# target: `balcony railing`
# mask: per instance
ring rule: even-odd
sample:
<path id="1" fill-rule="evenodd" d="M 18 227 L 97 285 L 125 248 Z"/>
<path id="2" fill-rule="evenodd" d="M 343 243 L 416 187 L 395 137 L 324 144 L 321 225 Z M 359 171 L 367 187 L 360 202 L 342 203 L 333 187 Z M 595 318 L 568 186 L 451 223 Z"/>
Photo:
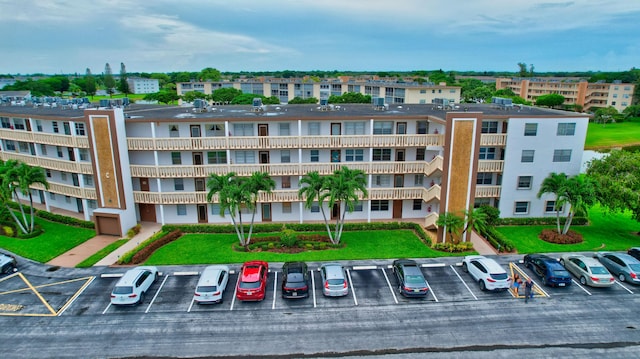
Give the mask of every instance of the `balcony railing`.
<path id="1" fill-rule="evenodd" d="M 0 129 L 0 138 L 23 142 L 43 144 L 68 147 L 83 148 L 89 148 L 87 136 L 73 136 L 29 131 L 5 129 Z"/>
<path id="2" fill-rule="evenodd" d="M 241 150 L 258 149 L 262 150 L 275 149 L 318 148 L 341 148 L 394 147 L 411 147 L 444 146 L 444 136 L 440 134 L 421 134 L 419 135 L 364 135 L 350 136 L 346 135 L 336 136 L 251 136 L 247 137 L 241 136 L 216 137 L 180 138 L 145 138 L 131 137 L 127 139 L 128 149 L 133 150 L 149 151 L 153 150 L 164 151 L 220 150 L 228 149 L 233 150 Z"/>
<path id="3" fill-rule="evenodd" d="M 479 160 L 478 163 L 478 172 L 499 172 L 499 173 L 503 172 L 504 165 L 504 161 L 500 160 Z"/>
<path id="4" fill-rule="evenodd" d="M 44 157 L 39 157 L 22 153 L 8 152 L 0 152 L 0 156 L 4 162 L 9 159 L 18 160 L 32 166 L 38 166 L 43 168 L 73 173 L 89 174 L 93 174 L 93 169 L 91 163 L 86 163 L 74 161 L 62 160 L 55 159 Z"/>
<path id="5" fill-rule="evenodd" d="M 506 144 L 506 134 L 481 134 L 480 145 L 481 146 L 505 146 Z"/>
<path id="6" fill-rule="evenodd" d="M 442 171 L 443 160 L 442 156 L 436 156 L 431 162 L 417 161 L 389 162 L 351 162 L 329 163 L 294 163 L 250 164 L 218 165 L 191 165 L 187 166 L 175 165 L 160 166 L 134 165 L 130 166 L 132 177 L 153 178 L 186 178 L 207 177 L 213 173 L 220 175 L 234 171 L 238 176 L 249 176 L 255 172 L 266 172 L 273 176 L 301 176 L 313 171 L 317 171 L 322 175 L 327 175 L 344 166 L 354 169 L 359 169 L 368 174 L 401 174 L 422 173 L 426 175 L 431 175 L 437 171 Z"/>
<path id="7" fill-rule="evenodd" d="M 501 190 L 501 186 L 477 186 L 476 188 L 476 192 L 475 197 L 478 198 L 499 198 L 500 196 Z"/>
<path id="8" fill-rule="evenodd" d="M 31 186 L 31 188 L 46 191 L 57 194 L 78 198 L 96 200 L 97 198 L 96 190 L 93 188 L 83 188 L 67 185 L 57 183 L 49 182 L 49 189 L 47 189 L 41 184 L 35 184 Z"/>
<path id="9" fill-rule="evenodd" d="M 436 223 L 439 217 L 439 214 L 435 212 L 430 212 L 425 218 L 425 220 L 424 227 L 428 229 L 433 229 L 437 228 L 437 227 Z"/>

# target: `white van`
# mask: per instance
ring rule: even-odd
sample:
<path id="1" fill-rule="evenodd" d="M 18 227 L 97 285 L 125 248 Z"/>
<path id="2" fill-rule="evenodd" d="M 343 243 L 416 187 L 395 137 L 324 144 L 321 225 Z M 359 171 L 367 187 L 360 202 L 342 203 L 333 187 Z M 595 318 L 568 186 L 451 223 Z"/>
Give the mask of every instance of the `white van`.
<path id="1" fill-rule="evenodd" d="M 145 294 L 154 282 L 155 282 L 158 275 L 158 269 L 153 266 L 141 266 L 129 270 L 121 277 L 112 291 L 111 296 L 111 304 L 116 305 L 121 305 L 138 304 L 143 302 Z"/>
<path id="2" fill-rule="evenodd" d="M 194 301 L 199 304 L 212 303 L 220 303 L 223 299 L 223 294 L 228 283 L 229 271 L 229 267 L 224 265 L 213 265 L 205 268 L 202 273 L 196 287 L 194 295 Z"/>

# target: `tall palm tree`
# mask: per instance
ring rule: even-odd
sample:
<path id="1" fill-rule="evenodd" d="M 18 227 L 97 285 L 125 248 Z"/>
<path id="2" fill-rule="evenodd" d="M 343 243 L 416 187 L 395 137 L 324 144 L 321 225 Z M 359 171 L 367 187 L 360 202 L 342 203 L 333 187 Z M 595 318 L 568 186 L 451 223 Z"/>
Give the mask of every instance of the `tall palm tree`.
<path id="1" fill-rule="evenodd" d="M 463 236 L 463 241 L 466 241 L 466 236 L 463 235 L 470 229 L 482 233 L 486 229 L 487 225 L 487 220 L 488 216 L 481 207 L 470 210 L 465 210 L 464 213 L 465 222 L 465 226 L 462 232 Z"/>
<path id="2" fill-rule="evenodd" d="M 317 200 L 324 220 L 327 232 L 332 243 L 333 243 L 333 238 L 324 208 L 324 203 L 319 200 L 324 192 L 327 190 L 327 177 L 322 177 L 317 170 L 309 173 L 300 179 L 300 187 L 298 192 L 298 196 L 300 199 L 304 199 L 304 204 L 305 208 L 310 209 Z"/>
<path id="3" fill-rule="evenodd" d="M 240 209 L 242 200 L 241 201 L 242 193 L 239 187 L 238 178 L 235 172 L 230 172 L 224 175 L 210 174 L 207 184 L 209 191 L 207 195 L 207 199 L 210 203 L 217 193 L 220 207 L 220 216 L 224 217 L 226 212 L 230 213 L 231 220 L 241 245 L 246 246 L 244 238 L 244 228 L 242 224 L 242 214 Z M 236 213 L 239 213 L 239 225 L 236 219 Z"/>
<path id="4" fill-rule="evenodd" d="M 33 196 L 30 187 L 35 184 L 42 184 L 47 190 L 49 186 L 44 170 L 39 167 L 32 167 L 24 163 L 20 163 L 15 169 L 16 175 L 18 178 L 18 186 L 22 195 L 27 196 L 28 194 L 30 210 L 30 223 L 28 229 L 29 234 L 33 232 L 35 228 L 35 211 L 33 205 Z M 23 207 L 17 196 L 21 211 L 24 213 Z M 25 220 L 25 226 L 27 225 L 26 218 Z"/>
<path id="5" fill-rule="evenodd" d="M 559 173 L 552 172 L 543 181 L 539 191 L 537 195 L 538 198 L 541 198 L 543 194 L 548 193 L 555 195 L 555 201 L 554 207 L 556 214 L 557 232 L 561 234 L 560 222 L 559 218 L 560 210 L 565 202 L 564 197 L 561 196 L 567 183 L 567 175 L 564 173 Z"/>
<path id="6" fill-rule="evenodd" d="M 340 169 L 336 170 L 332 176 L 329 176 L 326 185 L 328 190 L 319 197 L 319 202 L 323 202 L 327 198 L 329 208 L 333 208 L 336 203 L 342 204 L 342 214 L 336 218 L 336 223 L 335 234 L 332 241 L 336 244 L 340 242 L 342 232 L 347 212 L 353 212 L 356 204 L 360 201 L 360 195 L 364 198 L 368 197 L 368 192 L 366 188 L 366 176 L 364 171 L 357 169 L 353 170 L 343 165 Z"/>
<path id="7" fill-rule="evenodd" d="M 0 164 L 0 199 L 9 214 L 15 222 L 18 227 L 23 233 L 27 233 L 27 229 L 14 213 L 13 209 L 8 204 L 13 200 L 16 186 L 16 180 L 14 175 L 15 169 L 18 165 L 18 162 L 14 160 L 9 160 Z"/>
<path id="8" fill-rule="evenodd" d="M 465 222 L 463 218 L 453 213 L 449 212 L 446 212 L 439 216 L 437 222 L 436 220 L 436 225 L 444 228 L 445 232 L 449 235 L 450 242 L 455 243 L 454 234 L 459 234 L 463 228 Z M 447 241 L 444 237 L 442 241 Z"/>
<path id="9" fill-rule="evenodd" d="M 587 213 L 589 207 L 596 203 L 596 193 L 595 182 L 584 174 L 579 174 L 568 179 L 565 188 L 563 195 L 566 201 L 571 206 L 570 211 L 564 226 L 562 234 L 566 234 L 570 228 L 572 220 L 577 212 L 580 211 Z"/>
<path id="10" fill-rule="evenodd" d="M 275 187 L 275 182 L 270 176 L 268 172 L 254 172 L 250 177 L 244 180 L 242 184 L 246 192 L 249 196 L 250 207 L 252 210 L 252 214 L 248 237 L 247 236 L 246 244 L 248 245 L 251 239 L 251 238 L 255 215 L 257 210 L 257 203 L 259 198 L 260 192 L 271 193 Z"/>

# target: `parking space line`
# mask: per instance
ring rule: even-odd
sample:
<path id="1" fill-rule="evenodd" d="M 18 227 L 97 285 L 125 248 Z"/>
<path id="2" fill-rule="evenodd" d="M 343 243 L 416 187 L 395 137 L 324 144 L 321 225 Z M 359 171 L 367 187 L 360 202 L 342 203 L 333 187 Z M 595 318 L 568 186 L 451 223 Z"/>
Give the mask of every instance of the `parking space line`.
<path id="1" fill-rule="evenodd" d="M 420 267 L 427 268 L 433 268 L 440 267 L 444 267 L 447 265 L 444 263 L 424 263 L 420 265 L 422 266 Z"/>
<path id="2" fill-rule="evenodd" d="M 277 271 L 274 271 L 275 275 L 274 284 L 274 290 L 272 306 L 272 310 L 275 309 L 276 298 L 277 290 Z"/>
<path id="3" fill-rule="evenodd" d="M 478 299 L 475 295 L 467 285 L 465 282 L 457 272 L 454 268 L 453 265 L 450 265 L 450 267 L 452 270 L 456 275 L 462 283 L 467 289 L 474 298 L 475 300 L 479 300 Z"/>
<path id="4" fill-rule="evenodd" d="M 359 266 L 353 266 L 352 269 L 355 270 L 370 270 L 377 269 L 377 266 L 373 265 L 363 265 Z"/>
<path id="5" fill-rule="evenodd" d="M 51 306 L 38 291 L 22 273 L 18 272 L 19 277 L 23 280 L 23 281 L 32 291 L 39 299 L 45 306 L 50 312 L 50 314 L 55 315 L 56 312 Z"/>
<path id="6" fill-rule="evenodd" d="M 510 261 L 509 266 L 511 270 L 511 278 L 515 278 L 513 271 L 516 270 L 519 274 L 523 281 L 530 279 L 534 285 L 533 284 L 533 289 L 534 293 L 542 294 L 543 296 L 550 297 L 550 295 L 532 278 L 526 274 L 526 272 L 516 264 Z M 515 290 L 512 286 L 509 290 L 514 298 L 524 298 L 520 295 L 520 291 L 516 296 Z M 521 263 L 525 262 L 522 259 L 520 262 Z"/>
<path id="7" fill-rule="evenodd" d="M 432 288 L 426 279 L 425 277 L 425 281 L 429 289 L 429 293 L 430 291 L 431 293 L 434 298 L 436 302 L 440 302 L 439 301 Z"/>
<path id="8" fill-rule="evenodd" d="M 187 312 L 190 312 L 195 301 L 195 297 L 194 299 L 193 297 L 188 308 Z"/>
<path id="9" fill-rule="evenodd" d="M 352 279 L 350 275 L 350 270 L 348 269 L 346 269 L 347 275 L 349 279 L 349 285 L 350 285 L 353 296 L 354 302 L 357 307 L 358 304 L 355 291 L 354 288 Z"/>
<path id="10" fill-rule="evenodd" d="M 152 305 L 160 292 L 162 288 L 166 282 L 169 276 L 170 275 L 166 274 L 164 279 L 148 306 L 146 310 L 145 309 L 145 313 L 148 313 Z"/>
<path id="11" fill-rule="evenodd" d="M 230 311 L 234 310 L 233 309 L 236 298 L 237 293 L 237 289 L 240 279 L 241 276 L 239 275 L 235 286 L 234 288 L 234 292 L 230 308 Z"/>
<path id="12" fill-rule="evenodd" d="M 315 286 L 315 282 L 314 277 L 313 270 L 310 270 L 311 277 L 312 283 L 312 287 L 311 287 L 313 295 L 313 305 L 315 309 L 317 305 L 316 300 Z"/>
<path id="13" fill-rule="evenodd" d="M 101 274 L 100 278 L 119 278 L 123 276 L 123 273 L 104 273 L 106 274 Z"/>
<path id="14" fill-rule="evenodd" d="M 634 292 L 625 286 L 617 280 L 615 280 L 615 284 L 616 283 L 620 286 L 626 290 L 631 294 L 634 294 Z"/>
<path id="15" fill-rule="evenodd" d="M 103 316 L 108 310 L 111 306 L 112 304 L 110 301 L 107 307 L 106 307 L 102 313 Z"/>
<path id="16" fill-rule="evenodd" d="M 381 270 L 385 278 L 391 293 L 393 297 L 396 304 L 398 304 L 398 302 L 397 297 L 396 297 L 392 286 L 384 269 L 381 268 Z"/>
<path id="17" fill-rule="evenodd" d="M 66 310 L 84 291 L 93 281 L 96 277 L 92 276 L 71 298 L 72 299 L 68 300 L 58 312 L 57 315 L 59 316 L 63 314 Z"/>
<path id="18" fill-rule="evenodd" d="M 593 294 L 591 293 L 583 287 L 576 281 L 572 278 L 572 282 L 584 291 L 589 295 L 591 296 Z"/>

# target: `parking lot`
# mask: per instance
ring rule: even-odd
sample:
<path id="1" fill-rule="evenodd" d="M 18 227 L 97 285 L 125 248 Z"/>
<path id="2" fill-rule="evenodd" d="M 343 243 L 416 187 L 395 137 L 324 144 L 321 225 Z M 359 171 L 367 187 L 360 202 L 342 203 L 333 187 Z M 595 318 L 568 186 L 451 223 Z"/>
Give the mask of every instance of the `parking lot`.
<path id="1" fill-rule="evenodd" d="M 272 264 L 268 276 L 266 296 L 262 302 L 243 302 L 235 299 L 235 289 L 238 278 L 239 265 L 231 265 L 231 273 L 221 304 L 199 305 L 193 301 L 193 293 L 203 266 L 190 267 L 188 272 L 176 267 L 160 267 L 161 275 L 148 291 L 142 304 L 135 306 L 114 306 L 110 304 L 110 293 L 125 268 L 110 268 L 109 272 L 74 278 L 53 278 L 18 272 L 0 279 L 0 315 L 38 315 L 45 316 L 104 315 L 158 312 L 173 312 L 194 313 L 226 311 L 279 310 L 285 311 L 308 310 L 322 310 L 326 308 L 425 305 L 434 305 L 441 302 L 489 301 L 497 299 L 522 300 L 515 297 L 513 291 L 483 292 L 469 274 L 463 272 L 460 257 L 418 260 L 430 290 L 426 298 L 404 298 L 399 293 L 397 280 L 391 268 L 391 261 L 373 264 L 362 262 L 345 264 L 349 286 L 349 294 L 345 297 L 323 297 L 318 263 L 308 263 L 311 274 L 311 288 L 308 299 L 282 299 L 280 287 L 282 275 L 278 264 Z M 559 288 L 539 287 L 535 295 L 542 300 L 554 299 L 569 300 L 575 296 L 615 296 L 636 295 L 638 290 L 630 284 L 616 282 L 611 288 L 594 288 L 582 286 L 575 279 L 571 286 Z M 538 278 L 521 263 L 521 256 L 506 256 L 495 258 L 508 272 L 516 271 L 532 278 L 538 284 Z"/>

